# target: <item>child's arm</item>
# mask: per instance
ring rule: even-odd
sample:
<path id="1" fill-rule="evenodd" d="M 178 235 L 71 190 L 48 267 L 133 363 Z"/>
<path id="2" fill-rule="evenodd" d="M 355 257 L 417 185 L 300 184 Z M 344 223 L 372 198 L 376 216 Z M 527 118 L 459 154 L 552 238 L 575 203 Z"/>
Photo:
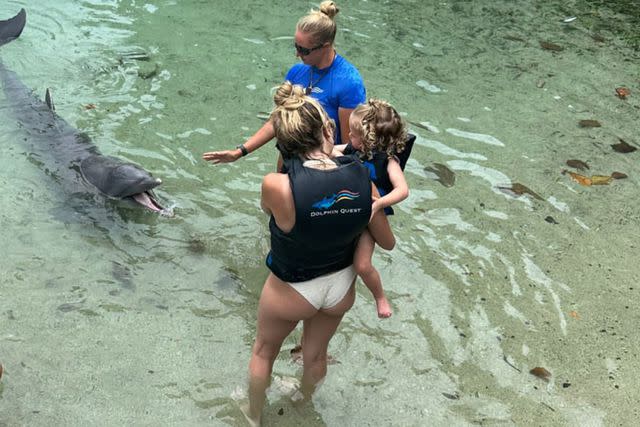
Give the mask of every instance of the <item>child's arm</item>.
<path id="1" fill-rule="evenodd" d="M 331 157 L 337 157 L 342 156 L 347 145 L 348 144 L 339 144 L 333 146 Z"/>
<path id="2" fill-rule="evenodd" d="M 398 162 L 395 158 L 390 158 L 388 162 L 387 171 L 391 182 L 393 186 L 393 190 L 382 197 L 375 200 L 372 207 L 372 211 L 374 212 L 396 204 L 402 201 L 408 197 L 409 191 L 404 174 Z"/>

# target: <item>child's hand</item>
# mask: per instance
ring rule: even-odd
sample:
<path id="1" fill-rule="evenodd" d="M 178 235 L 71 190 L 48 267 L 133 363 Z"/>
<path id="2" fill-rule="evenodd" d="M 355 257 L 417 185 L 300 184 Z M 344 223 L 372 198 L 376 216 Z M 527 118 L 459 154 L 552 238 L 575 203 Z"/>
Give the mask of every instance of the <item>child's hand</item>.
<path id="1" fill-rule="evenodd" d="M 372 196 L 373 203 L 372 204 L 371 215 L 370 220 L 372 219 L 375 214 L 383 208 L 380 198 L 381 197 Z"/>

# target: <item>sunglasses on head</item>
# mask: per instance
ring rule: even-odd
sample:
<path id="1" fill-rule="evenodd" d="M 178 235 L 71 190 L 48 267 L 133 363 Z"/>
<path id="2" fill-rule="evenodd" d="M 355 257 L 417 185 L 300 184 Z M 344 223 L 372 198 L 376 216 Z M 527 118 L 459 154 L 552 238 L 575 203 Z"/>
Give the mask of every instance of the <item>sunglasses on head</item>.
<path id="1" fill-rule="evenodd" d="M 294 42 L 294 46 L 296 50 L 300 55 L 305 56 L 309 55 L 310 53 L 323 47 L 324 43 L 312 48 L 306 48 L 301 46 Z"/>

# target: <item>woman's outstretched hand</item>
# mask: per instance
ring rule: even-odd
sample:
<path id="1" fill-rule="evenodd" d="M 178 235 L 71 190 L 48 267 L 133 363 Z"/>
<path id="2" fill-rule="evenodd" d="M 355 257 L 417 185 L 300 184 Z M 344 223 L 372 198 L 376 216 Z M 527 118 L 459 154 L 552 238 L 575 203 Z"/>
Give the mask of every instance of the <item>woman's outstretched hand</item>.
<path id="1" fill-rule="evenodd" d="M 216 151 L 210 152 L 205 152 L 202 156 L 203 160 L 212 162 L 213 164 L 228 163 L 234 162 L 239 159 L 242 155 L 241 149 L 235 149 L 233 150 Z"/>

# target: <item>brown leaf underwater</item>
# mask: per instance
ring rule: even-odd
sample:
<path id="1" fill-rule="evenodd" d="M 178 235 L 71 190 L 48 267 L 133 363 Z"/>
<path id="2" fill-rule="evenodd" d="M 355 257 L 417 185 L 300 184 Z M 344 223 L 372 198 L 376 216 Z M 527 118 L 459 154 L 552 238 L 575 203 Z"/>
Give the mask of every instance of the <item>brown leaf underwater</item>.
<path id="1" fill-rule="evenodd" d="M 548 381 L 552 374 L 549 371 L 543 367 L 535 367 L 529 371 L 530 373 L 531 374 L 537 377 L 546 381 Z"/>
<path id="2" fill-rule="evenodd" d="M 571 159 L 566 161 L 566 164 L 569 166 L 582 171 L 589 169 L 589 167 L 587 163 L 583 161 L 576 159 Z"/>
<path id="3" fill-rule="evenodd" d="M 613 172 L 611 175 L 612 178 L 615 179 L 624 179 L 628 177 L 625 173 L 617 172 Z"/>
<path id="4" fill-rule="evenodd" d="M 617 144 L 611 144 L 611 146 L 614 150 L 615 151 L 620 153 L 624 153 L 624 154 L 633 152 L 637 150 L 637 148 L 629 144 L 624 140 L 622 138 L 618 138 L 620 142 Z"/>
<path id="5" fill-rule="evenodd" d="M 504 190 L 512 192 L 519 196 L 524 194 L 528 194 L 539 200 L 545 200 L 541 196 L 536 193 L 526 186 L 520 183 L 513 183 L 509 186 L 498 186 L 497 188 L 504 191 Z"/>
<path id="6" fill-rule="evenodd" d="M 626 99 L 630 94 L 631 93 L 629 89 L 625 87 L 618 87 L 616 88 L 615 89 L 616 95 L 621 99 Z"/>
<path id="7" fill-rule="evenodd" d="M 590 178 L 586 176 L 569 171 L 563 169 L 562 174 L 569 174 L 572 180 L 584 186 L 591 186 L 592 184 L 591 178 Z"/>
<path id="8" fill-rule="evenodd" d="M 592 175 L 591 178 L 592 185 L 607 185 L 613 180 L 612 176 L 606 175 L 608 176 L 602 175 Z"/>
<path id="9" fill-rule="evenodd" d="M 619 172 L 614 172 L 610 175 L 597 175 L 587 176 L 572 172 L 565 169 L 566 170 L 562 170 L 562 174 L 569 174 L 570 178 L 574 181 L 584 186 L 601 185 L 607 185 L 611 183 L 615 179 L 622 179 L 627 178 L 626 174 Z"/>
<path id="10" fill-rule="evenodd" d="M 579 121 L 579 126 L 585 128 L 600 127 L 602 126 L 600 122 L 596 120 L 592 119 L 585 119 Z"/>
<path id="11" fill-rule="evenodd" d="M 551 42 L 543 41 L 539 41 L 540 45 L 544 50 L 548 50 L 552 51 L 557 52 L 564 50 L 565 49 L 561 46 L 557 44 Z"/>
<path id="12" fill-rule="evenodd" d="M 424 169 L 435 174 L 438 178 L 437 180 L 445 187 L 452 187 L 455 183 L 455 173 L 450 169 L 446 165 L 438 163 L 433 163 L 433 167 L 429 166 L 425 167 Z"/>

